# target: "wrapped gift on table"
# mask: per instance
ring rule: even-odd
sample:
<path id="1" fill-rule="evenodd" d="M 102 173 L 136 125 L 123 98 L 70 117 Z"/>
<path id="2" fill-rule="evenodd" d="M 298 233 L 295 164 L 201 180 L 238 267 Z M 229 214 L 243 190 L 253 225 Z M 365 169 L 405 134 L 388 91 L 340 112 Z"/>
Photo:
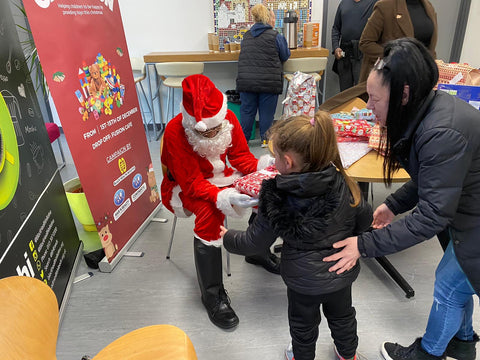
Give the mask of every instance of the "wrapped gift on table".
<path id="1" fill-rule="evenodd" d="M 331 115 L 333 123 L 337 136 L 337 142 L 356 142 L 361 141 L 368 142 L 372 127 L 364 118 L 358 117 L 351 113 L 336 113 Z"/>
<path id="2" fill-rule="evenodd" d="M 373 149 L 379 152 L 380 154 L 385 155 L 386 139 L 386 132 L 382 132 L 381 128 L 380 128 L 379 124 L 375 124 L 375 125 L 372 129 L 369 140 L 368 146 Z"/>
<path id="3" fill-rule="evenodd" d="M 240 192 L 251 196 L 257 198 L 259 195 L 260 190 L 263 180 L 274 178 L 279 173 L 274 166 L 270 166 L 266 168 L 252 173 L 251 173 L 240 178 L 234 181 L 234 186 L 236 190 Z"/>

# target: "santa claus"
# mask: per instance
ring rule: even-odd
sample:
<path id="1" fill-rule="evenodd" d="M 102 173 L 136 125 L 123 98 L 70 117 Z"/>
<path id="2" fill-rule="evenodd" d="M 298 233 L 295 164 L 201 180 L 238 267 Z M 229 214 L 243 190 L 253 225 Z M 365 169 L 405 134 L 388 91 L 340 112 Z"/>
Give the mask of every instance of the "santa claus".
<path id="1" fill-rule="evenodd" d="M 231 307 L 230 302 L 223 285 L 220 226 L 224 223 L 225 215 L 233 217 L 242 217 L 255 202 L 247 195 L 241 194 L 232 187 L 234 180 L 244 175 L 264 168 L 272 163 L 273 158 L 266 154 L 257 160 L 250 151 L 241 127 L 235 115 L 227 107 L 226 97 L 205 75 L 191 75 L 182 82 L 183 94 L 181 112 L 167 124 L 163 137 L 162 164 L 168 168 L 161 185 L 162 201 L 166 208 L 181 218 L 195 214 L 194 239 L 194 257 L 202 301 L 212 322 L 221 328 L 230 329 L 238 325 L 239 319 Z M 272 254 L 267 254 L 264 261 L 256 259 L 250 262 L 262 264 L 268 271 L 277 272 L 279 268 L 279 259 Z"/>

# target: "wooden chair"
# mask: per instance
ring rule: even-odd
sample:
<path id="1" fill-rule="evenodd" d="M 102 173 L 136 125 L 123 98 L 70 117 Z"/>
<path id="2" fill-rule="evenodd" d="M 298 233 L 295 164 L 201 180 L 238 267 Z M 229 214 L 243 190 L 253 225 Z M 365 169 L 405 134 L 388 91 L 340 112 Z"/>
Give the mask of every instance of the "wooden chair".
<path id="1" fill-rule="evenodd" d="M 134 330 L 119 338 L 111 343 L 98 353 L 92 360 L 148 360 L 152 359 L 159 360 L 196 360 L 197 358 L 195 350 L 191 341 L 184 331 L 172 325 L 153 325 Z"/>
<path id="2" fill-rule="evenodd" d="M 23 276 L 12 276 L 0 279 L 0 359 L 5 360 L 56 360 L 56 347 L 59 325 L 59 318 L 58 303 L 55 295 L 51 288 L 43 282 L 37 279 Z M 196 360 L 197 358 L 192 342 L 182 330 L 172 325 L 154 325 L 137 329 L 126 334 L 109 344 L 91 360 L 148 360 L 152 359 L 161 360 Z"/>
<path id="3" fill-rule="evenodd" d="M 57 299 L 52 289 L 40 280 L 33 278 L 16 276 L 0 279 L 0 348 L 1 358 L 5 360 L 16 360 L 20 359 L 37 360 L 56 360 L 56 347 L 59 325 L 59 313 Z"/>

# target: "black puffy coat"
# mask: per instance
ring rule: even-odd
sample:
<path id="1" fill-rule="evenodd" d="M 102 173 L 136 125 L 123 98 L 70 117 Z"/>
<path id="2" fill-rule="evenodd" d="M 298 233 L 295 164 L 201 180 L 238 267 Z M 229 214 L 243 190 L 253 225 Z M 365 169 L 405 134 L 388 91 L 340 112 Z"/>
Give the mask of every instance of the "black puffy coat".
<path id="1" fill-rule="evenodd" d="M 238 67 L 238 73 L 236 81 L 236 91 L 241 92 L 270 93 L 279 94 L 283 92 L 283 66 L 277 49 L 276 40 L 278 32 L 270 28 L 265 30 L 259 35 L 255 37 L 251 31 L 247 31 L 244 36 L 242 42 L 242 48 L 239 56 Z"/>
<path id="2" fill-rule="evenodd" d="M 246 231 L 229 230 L 225 235 L 223 240 L 225 248 L 230 252 L 245 255 L 264 254 L 279 236 L 283 239 L 281 258 L 281 274 L 287 286 L 295 291 L 303 294 L 314 295 L 334 292 L 351 284 L 357 277 L 360 269 L 358 264 L 350 270 L 339 275 L 328 270 L 334 263 L 324 262 L 323 258 L 339 251 L 332 247 L 332 243 L 366 230 L 372 222 L 372 210 L 369 204 L 363 201 L 356 207 L 351 207 L 351 193 L 342 175 L 332 165 L 319 172 L 315 172 L 285 175 L 277 175 L 276 178 L 264 181 L 261 188 L 258 215 Z"/>
<path id="3" fill-rule="evenodd" d="M 418 114 L 417 118 L 413 119 L 400 140 L 394 145 L 402 155 L 399 159 L 412 179 L 389 197 L 385 203 L 394 214 L 402 213 L 416 207 L 411 213 L 386 227 L 359 236 L 358 247 L 362 257 L 375 257 L 392 253 L 402 250 L 429 239 L 445 229 L 451 234 L 455 253 L 459 263 L 477 293 L 480 294 L 480 111 L 463 101 L 439 90 L 430 94 Z"/>

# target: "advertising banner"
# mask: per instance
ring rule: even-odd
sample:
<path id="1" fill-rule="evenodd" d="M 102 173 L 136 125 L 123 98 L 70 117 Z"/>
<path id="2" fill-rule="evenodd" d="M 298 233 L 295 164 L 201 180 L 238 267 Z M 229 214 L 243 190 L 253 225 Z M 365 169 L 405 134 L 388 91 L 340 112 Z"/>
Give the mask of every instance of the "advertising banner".
<path id="1" fill-rule="evenodd" d="M 124 33 L 119 6 L 116 0 L 23 0 L 44 73 L 61 122 L 81 183 L 96 225 L 108 261 L 112 262 L 129 240 L 160 203 L 156 182 L 142 120 Z"/>
<path id="2" fill-rule="evenodd" d="M 65 293 L 80 247 L 80 243 L 64 190 L 55 159 L 18 35 L 12 14 L 9 1 L 0 1 L 0 277 L 18 275 L 38 278 L 48 284 L 54 290 L 60 305 L 64 299 Z"/>

